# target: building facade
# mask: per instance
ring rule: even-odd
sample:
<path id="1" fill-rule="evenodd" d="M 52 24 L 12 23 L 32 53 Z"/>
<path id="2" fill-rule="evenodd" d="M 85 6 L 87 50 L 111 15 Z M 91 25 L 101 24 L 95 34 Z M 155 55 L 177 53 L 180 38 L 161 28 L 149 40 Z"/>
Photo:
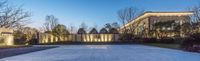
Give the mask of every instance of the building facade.
<path id="1" fill-rule="evenodd" d="M 187 37 L 185 36 L 183 31 L 187 31 L 183 28 L 186 28 L 182 25 L 188 23 L 189 23 L 190 17 L 193 13 L 191 12 L 146 12 L 144 13 L 130 22 L 120 28 L 120 31 L 123 32 L 123 31 L 129 29 L 127 30 L 131 30 L 133 31 L 128 31 L 128 33 L 132 33 L 133 34 L 137 37 L 148 38 L 155 38 L 172 37 Z"/>
<path id="2" fill-rule="evenodd" d="M 14 41 L 13 30 L 12 29 L 4 28 L 0 28 L 0 45 L 14 45 Z"/>

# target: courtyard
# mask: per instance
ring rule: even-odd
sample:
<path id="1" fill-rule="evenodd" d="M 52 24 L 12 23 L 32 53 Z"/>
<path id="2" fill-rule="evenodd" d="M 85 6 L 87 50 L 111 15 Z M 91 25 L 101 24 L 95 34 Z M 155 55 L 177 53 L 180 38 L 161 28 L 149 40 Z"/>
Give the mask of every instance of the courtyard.
<path id="1" fill-rule="evenodd" d="M 126 44 L 128 45 L 55 45 L 60 47 L 44 50 L 30 53 L 14 56 L 9 57 L 1 59 L 0 60 L 1 61 L 199 61 L 200 59 L 200 54 L 198 53 L 189 52 L 178 50 L 163 48 L 148 46 L 134 44 L 130 45 Z M 41 45 L 36 45 L 39 46 Z"/>

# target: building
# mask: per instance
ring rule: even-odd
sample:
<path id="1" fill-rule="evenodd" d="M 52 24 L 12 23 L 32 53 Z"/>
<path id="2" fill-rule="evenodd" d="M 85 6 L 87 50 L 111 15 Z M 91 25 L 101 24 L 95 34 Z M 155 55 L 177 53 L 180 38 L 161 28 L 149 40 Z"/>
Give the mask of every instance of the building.
<path id="1" fill-rule="evenodd" d="M 12 29 L 4 28 L 0 28 L 0 45 L 14 45 L 14 41 L 13 30 Z"/>
<path id="2" fill-rule="evenodd" d="M 128 33 L 132 33 L 133 34 L 137 37 L 146 38 L 154 38 L 171 37 L 187 37 L 184 34 L 183 30 L 184 30 L 182 25 L 189 22 L 187 21 L 190 20 L 190 15 L 194 14 L 191 12 L 146 12 L 144 13 L 133 20 L 120 28 L 121 33 L 122 32 L 126 30 L 129 30 Z M 131 30 L 133 31 L 130 31 Z"/>

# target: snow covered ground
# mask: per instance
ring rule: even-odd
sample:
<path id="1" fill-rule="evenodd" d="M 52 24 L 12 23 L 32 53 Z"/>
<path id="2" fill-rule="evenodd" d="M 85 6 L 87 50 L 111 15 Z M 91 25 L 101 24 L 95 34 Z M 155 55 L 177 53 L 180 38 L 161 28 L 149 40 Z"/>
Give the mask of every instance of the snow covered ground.
<path id="1" fill-rule="evenodd" d="M 154 47 L 139 45 L 60 45 L 60 47 L 46 50 L 40 51 L 35 52 L 21 55 L 0 59 L 0 61 L 200 61 L 200 53 L 196 53 L 188 52 L 177 50 L 162 48 Z"/>

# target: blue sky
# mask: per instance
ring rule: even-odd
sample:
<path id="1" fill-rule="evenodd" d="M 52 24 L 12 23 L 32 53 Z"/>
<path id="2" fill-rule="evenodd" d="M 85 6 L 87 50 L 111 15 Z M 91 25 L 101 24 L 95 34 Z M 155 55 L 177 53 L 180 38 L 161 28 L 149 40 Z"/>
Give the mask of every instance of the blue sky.
<path id="1" fill-rule="evenodd" d="M 29 25 L 28 26 L 36 27 L 37 28 L 41 27 L 45 19 L 45 16 L 48 15 L 52 15 L 56 16 L 59 20 L 59 23 L 63 24 L 67 26 L 72 25 L 78 27 L 83 22 L 87 24 L 88 26 L 93 27 L 94 27 L 95 24 L 97 24 L 97 26 L 101 28 L 105 23 L 118 22 L 117 11 L 124 8 L 129 7 L 135 7 L 139 9 L 143 9 L 146 11 L 185 11 L 187 8 L 192 7 L 195 5 L 199 5 L 197 4 L 200 3 L 200 1 L 196 0 L 9 0 L 10 3 L 14 5 L 23 5 L 23 8 L 26 10 L 31 12 L 32 14 L 31 21 Z"/>

